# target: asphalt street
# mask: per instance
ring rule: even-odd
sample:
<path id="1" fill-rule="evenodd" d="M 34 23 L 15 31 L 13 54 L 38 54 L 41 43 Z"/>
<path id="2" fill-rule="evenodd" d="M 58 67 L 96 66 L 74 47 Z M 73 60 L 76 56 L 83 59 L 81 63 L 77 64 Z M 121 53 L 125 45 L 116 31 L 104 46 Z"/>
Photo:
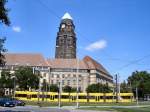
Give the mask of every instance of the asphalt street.
<path id="1" fill-rule="evenodd" d="M 13 108 L 7 107 L 0 107 L 0 112 L 71 112 L 69 110 L 56 108 L 46 108 L 36 107 L 30 106 L 27 106 L 23 107 L 11 107 Z"/>
<path id="2" fill-rule="evenodd" d="M 0 107 L 0 112 L 85 112 L 85 110 L 81 110 L 75 108 L 77 107 L 71 106 L 65 106 L 61 108 L 55 107 L 46 107 L 30 106 L 18 106 L 16 107 L 10 107 L 12 108 L 8 107 Z M 144 105 L 138 106 L 139 105 L 135 106 L 95 106 L 100 108 L 107 107 L 111 107 L 116 108 L 114 107 L 119 108 L 132 108 L 145 107 L 149 107 L 150 105 Z M 86 112 L 112 112 L 110 111 L 96 111 L 86 110 Z M 87 107 L 92 107 L 90 106 L 82 106 L 82 108 Z"/>
<path id="3" fill-rule="evenodd" d="M 67 107 L 67 109 L 60 109 L 56 107 L 52 108 L 53 107 L 44 107 L 30 106 L 26 106 L 22 107 L 16 106 L 18 107 L 11 107 L 13 108 L 7 107 L 0 107 L 0 112 L 85 112 L 85 110 L 76 110 L 75 108 L 71 107 Z M 100 111 L 97 111 L 86 110 L 86 112 L 100 112 Z M 107 111 L 101 111 L 101 112 L 109 112 Z"/>

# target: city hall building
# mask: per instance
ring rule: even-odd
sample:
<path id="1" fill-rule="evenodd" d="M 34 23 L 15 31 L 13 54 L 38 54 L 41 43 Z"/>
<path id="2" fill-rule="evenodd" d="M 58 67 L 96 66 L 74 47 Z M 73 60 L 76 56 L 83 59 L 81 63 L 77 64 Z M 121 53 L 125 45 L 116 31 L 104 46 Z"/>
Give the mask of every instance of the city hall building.
<path id="1" fill-rule="evenodd" d="M 54 59 L 48 58 L 50 59 L 45 59 L 41 54 L 29 53 L 7 53 L 5 54 L 6 64 L 5 69 L 9 69 L 13 74 L 13 72 L 17 67 L 22 66 L 29 66 L 33 68 L 33 72 L 38 71 L 36 70 L 40 71 L 40 73 L 42 77 L 40 81 L 41 83 L 45 81 L 50 84 L 56 84 L 60 83 L 63 87 L 67 85 L 73 87 L 77 87 L 77 80 L 78 78 L 79 89 L 83 92 L 85 92 L 88 85 L 98 83 L 106 84 L 107 82 L 111 87 L 113 84 L 113 78 L 109 73 L 100 63 L 93 59 L 89 56 L 86 56 L 82 59 L 78 59 L 76 55 L 76 42 L 77 38 L 75 32 L 75 26 L 72 18 L 67 12 L 62 18 L 57 35 L 56 40 L 55 57 Z"/>

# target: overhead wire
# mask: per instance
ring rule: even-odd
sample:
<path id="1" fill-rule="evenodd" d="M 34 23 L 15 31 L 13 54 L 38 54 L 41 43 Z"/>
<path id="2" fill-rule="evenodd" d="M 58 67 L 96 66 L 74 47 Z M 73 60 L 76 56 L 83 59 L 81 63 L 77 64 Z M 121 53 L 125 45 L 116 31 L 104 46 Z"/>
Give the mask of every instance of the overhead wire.
<path id="1" fill-rule="evenodd" d="M 141 61 L 148 57 L 150 57 L 150 53 L 149 55 L 145 55 L 144 57 L 131 61 L 127 61 L 130 63 L 124 65 L 117 70 L 116 72 L 117 72 L 131 65 L 136 64 Z M 35 0 L 37 2 L 38 1 L 38 3 L 46 9 L 47 9 L 47 11 L 58 19 L 60 19 L 60 15 L 59 17 L 58 14 L 47 6 L 47 5 L 40 0 Z M 113 58 L 110 54 L 105 51 L 103 51 L 104 54 L 112 60 L 121 61 L 122 59 L 117 58 Z M 80 32 L 78 31 L 80 30 L 76 30 L 76 32 L 82 36 L 83 38 L 84 36 L 83 40 L 84 39 L 87 41 L 87 40 L 91 42 L 92 42 L 89 38 L 85 38 L 87 36 L 85 36 Z"/>

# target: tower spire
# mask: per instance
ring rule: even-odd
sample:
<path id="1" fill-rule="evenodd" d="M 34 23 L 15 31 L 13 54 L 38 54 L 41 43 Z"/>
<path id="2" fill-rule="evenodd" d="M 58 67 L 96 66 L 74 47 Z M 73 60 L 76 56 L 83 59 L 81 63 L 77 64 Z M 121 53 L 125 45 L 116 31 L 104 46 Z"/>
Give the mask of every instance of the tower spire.
<path id="1" fill-rule="evenodd" d="M 69 13 L 67 11 L 62 18 L 63 19 L 69 19 L 73 20 L 73 19 Z"/>

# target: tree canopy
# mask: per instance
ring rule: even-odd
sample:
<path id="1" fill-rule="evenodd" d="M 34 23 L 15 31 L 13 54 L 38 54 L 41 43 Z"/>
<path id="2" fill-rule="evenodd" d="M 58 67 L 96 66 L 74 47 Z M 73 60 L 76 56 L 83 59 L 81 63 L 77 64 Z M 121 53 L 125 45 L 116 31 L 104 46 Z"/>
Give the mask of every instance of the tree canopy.
<path id="1" fill-rule="evenodd" d="M 148 94 L 149 93 L 150 95 L 150 88 L 149 90 L 150 84 L 150 73 L 149 73 L 146 71 L 137 71 L 133 72 L 131 76 L 128 77 L 128 84 L 129 82 L 132 86 L 133 92 L 135 93 L 136 86 L 138 89 L 138 91 L 139 97 L 143 97 L 144 94 Z"/>
<path id="2" fill-rule="evenodd" d="M 59 90 L 58 86 L 56 84 L 52 84 L 51 86 L 50 84 L 50 91 L 53 92 L 58 92 Z"/>
<path id="3" fill-rule="evenodd" d="M 14 82 L 12 75 L 11 73 L 10 75 L 10 71 L 2 70 L 0 80 L 0 96 L 3 96 L 5 91 L 4 92 L 4 88 L 11 89 L 14 87 L 13 84 L 13 80 Z"/>
<path id="4" fill-rule="evenodd" d="M 7 0 L 0 0 L 0 23 L 3 23 L 8 26 L 10 25 L 10 21 L 8 17 L 8 9 L 6 8 L 6 4 Z M 2 37 L 0 37 L 0 67 L 4 66 L 5 64 L 5 57 L 3 53 L 6 52 L 6 48 L 5 50 L 4 45 L 6 38 Z"/>
<path id="5" fill-rule="evenodd" d="M 126 81 L 123 81 L 120 85 L 120 92 L 123 93 L 129 93 L 133 91 L 130 89 L 132 89 L 130 84 L 126 83 Z"/>
<path id="6" fill-rule="evenodd" d="M 70 93 L 72 88 L 73 87 L 71 87 L 67 85 L 68 86 L 63 87 L 63 92 L 69 92 Z"/>
<path id="7" fill-rule="evenodd" d="M 6 8 L 6 4 L 7 0 L 0 0 L 0 22 L 5 24 L 6 25 L 10 25 L 10 21 L 8 17 L 8 11 L 10 11 Z"/>
<path id="8" fill-rule="evenodd" d="M 88 94 L 89 93 L 108 93 L 113 91 L 111 89 L 108 85 L 108 83 L 104 84 L 99 83 L 95 84 L 92 84 L 88 86 L 86 90 Z"/>
<path id="9" fill-rule="evenodd" d="M 4 53 L 8 50 L 5 49 L 4 45 L 6 38 L 0 38 L 0 67 L 3 67 L 5 64 L 5 58 Z"/>
<path id="10" fill-rule="evenodd" d="M 29 90 L 29 88 L 36 89 L 38 89 L 39 82 L 39 78 L 38 74 L 34 74 L 32 70 L 32 68 L 28 67 L 20 67 L 15 71 L 16 83 L 18 85 L 18 89 L 19 88 L 23 90 Z"/>

